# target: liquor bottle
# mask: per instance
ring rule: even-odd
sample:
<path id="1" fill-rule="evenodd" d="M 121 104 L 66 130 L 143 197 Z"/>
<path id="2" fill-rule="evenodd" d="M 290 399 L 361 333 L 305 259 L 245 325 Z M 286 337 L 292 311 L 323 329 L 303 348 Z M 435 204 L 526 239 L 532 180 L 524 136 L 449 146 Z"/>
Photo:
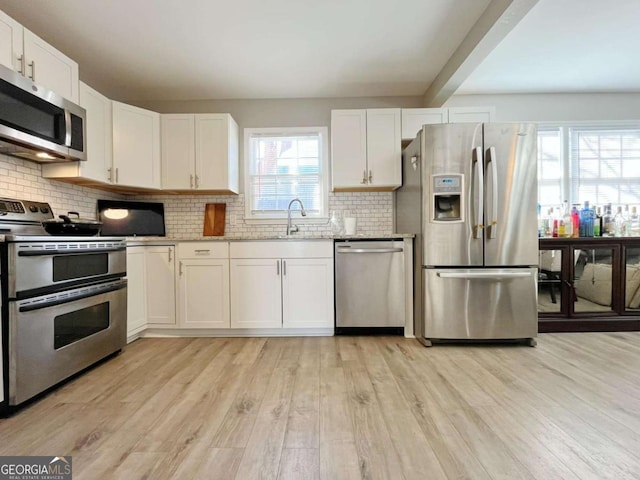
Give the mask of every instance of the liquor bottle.
<path id="1" fill-rule="evenodd" d="M 618 205 L 617 210 L 613 220 L 614 228 L 614 235 L 617 237 L 627 236 L 625 234 L 625 221 L 622 212 L 622 207 Z"/>
<path id="2" fill-rule="evenodd" d="M 597 207 L 595 220 L 594 225 L 594 236 L 597 237 L 601 237 L 603 234 L 603 224 L 602 209 L 601 207 Z"/>
<path id="3" fill-rule="evenodd" d="M 574 204 L 572 208 L 571 214 L 572 220 L 572 237 L 576 238 L 579 236 L 580 222 L 580 215 L 578 209 L 579 204 Z"/>
<path id="4" fill-rule="evenodd" d="M 603 234 L 609 236 L 614 235 L 614 225 L 613 220 L 612 207 L 611 202 L 605 205 L 603 220 Z"/>
<path id="5" fill-rule="evenodd" d="M 594 237 L 594 216 L 593 211 L 590 207 L 588 201 L 584 201 L 584 206 L 580 213 L 580 226 L 579 237 Z"/>
<path id="6" fill-rule="evenodd" d="M 542 213 L 542 208 L 540 204 L 538 202 L 537 206 L 538 228 L 538 237 L 544 237 L 545 235 L 545 226 L 544 219 Z"/>
<path id="7" fill-rule="evenodd" d="M 628 236 L 640 236 L 640 216 L 638 215 L 636 206 L 631 207 L 631 213 L 629 219 L 629 225 Z"/>
<path id="8" fill-rule="evenodd" d="M 573 224 L 571 216 L 571 212 L 569 208 L 568 201 L 565 200 L 563 203 L 562 222 L 564 233 L 559 235 L 565 237 L 571 237 L 573 233 Z"/>

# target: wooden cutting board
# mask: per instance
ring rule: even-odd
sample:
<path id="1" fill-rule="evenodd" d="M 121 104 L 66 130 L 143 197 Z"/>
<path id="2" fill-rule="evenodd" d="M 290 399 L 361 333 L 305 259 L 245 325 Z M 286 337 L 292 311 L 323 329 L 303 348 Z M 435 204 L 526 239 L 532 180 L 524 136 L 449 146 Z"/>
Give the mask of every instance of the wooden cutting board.
<path id="1" fill-rule="evenodd" d="M 225 230 L 226 203 L 207 203 L 205 206 L 205 212 L 203 236 L 224 236 Z"/>

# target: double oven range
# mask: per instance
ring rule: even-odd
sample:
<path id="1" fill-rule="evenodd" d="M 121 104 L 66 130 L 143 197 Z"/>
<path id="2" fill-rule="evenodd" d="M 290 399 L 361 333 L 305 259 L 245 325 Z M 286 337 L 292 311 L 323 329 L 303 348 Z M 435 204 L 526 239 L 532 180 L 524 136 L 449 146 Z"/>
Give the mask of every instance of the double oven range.
<path id="1" fill-rule="evenodd" d="M 41 222 L 54 216 L 48 203 L 0 199 L 0 241 L 0 279 L 2 294 L 2 366 L 5 406 L 15 406 L 35 396 L 74 374 L 121 349 L 126 344 L 127 283 L 126 276 L 126 243 L 121 237 L 47 236 Z"/>

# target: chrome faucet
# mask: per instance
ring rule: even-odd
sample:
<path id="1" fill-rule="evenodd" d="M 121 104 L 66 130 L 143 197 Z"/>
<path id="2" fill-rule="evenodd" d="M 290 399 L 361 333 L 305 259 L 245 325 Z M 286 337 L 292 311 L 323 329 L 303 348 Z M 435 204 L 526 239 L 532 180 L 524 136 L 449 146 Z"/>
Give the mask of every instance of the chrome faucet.
<path id="1" fill-rule="evenodd" d="M 295 198 L 289 202 L 287 213 L 288 217 L 287 230 L 287 235 L 290 235 L 299 231 L 299 227 L 296 225 L 292 226 L 291 221 L 291 207 L 294 202 L 299 202 L 301 209 L 301 214 L 303 217 L 307 215 L 303 204 L 299 198 Z"/>

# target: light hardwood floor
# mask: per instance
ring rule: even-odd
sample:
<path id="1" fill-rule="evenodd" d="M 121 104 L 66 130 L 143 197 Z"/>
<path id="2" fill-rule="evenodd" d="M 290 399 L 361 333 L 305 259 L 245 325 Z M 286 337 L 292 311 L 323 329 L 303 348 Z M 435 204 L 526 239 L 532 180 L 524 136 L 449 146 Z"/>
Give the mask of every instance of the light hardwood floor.
<path id="1" fill-rule="evenodd" d="M 0 455 L 73 455 L 74 479 L 360 479 L 640 479 L 640 333 L 540 334 L 538 347 L 473 345 L 422 347 L 417 341 L 399 337 L 241 338 L 142 339 L 128 346 L 122 354 L 70 382 L 9 419 L 0 420 Z"/>

